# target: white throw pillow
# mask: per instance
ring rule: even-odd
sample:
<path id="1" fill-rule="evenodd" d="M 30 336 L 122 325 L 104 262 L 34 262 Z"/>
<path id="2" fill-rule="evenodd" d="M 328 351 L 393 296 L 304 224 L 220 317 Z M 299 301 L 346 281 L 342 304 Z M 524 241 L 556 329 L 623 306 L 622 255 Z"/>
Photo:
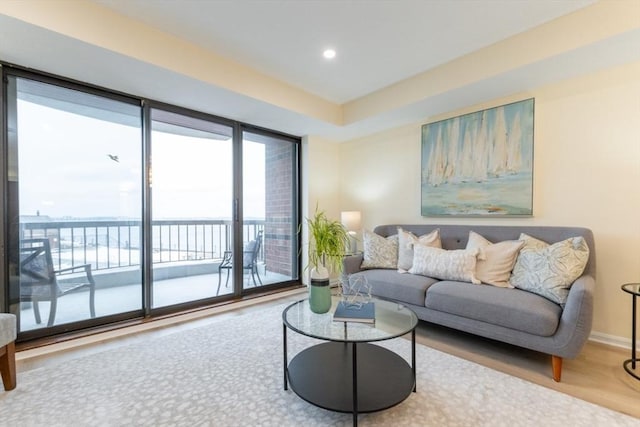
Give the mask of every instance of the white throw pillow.
<path id="1" fill-rule="evenodd" d="M 387 269 L 396 269 L 398 257 L 398 236 L 395 235 L 385 238 L 375 233 L 365 230 L 363 234 L 364 253 L 361 268 L 366 269 L 378 268 Z"/>
<path id="2" fill-rule="evenodd" d="M 442 247 L 440 235 L 440 230 L 436 229 L 427 234 L 417 237 L 413 233 L 406 231 L 399 227 L 398 230 L 398 258 L 397 265 L 399 273 L 406 273 L 413 266 L 414 250 L 414 244 L 420 244 L 438 248 Z"/>
<path id="3" fill-rule="evenodd" d="M 409 272 L 443 280 L 450 280 L 470 282 L 476 284 L 482 283 L 475 276 L 477 249 L 469 250 L 446 250 L 418 244 L 414 245 L 414 256 L 413 265 Z"/>
<path id="4" fill-rule="evenodd" d="M 510 275 L 516 262 L 519 251 L 524 246 L 525 242 L 520 240 L 505 241 L 493 243 L 474 231 L 470 231 L 466 249 L 479 249 L 476 266 L 476 277 L 483 283 L 501 287 L 513 287 L 509 282 Z"/>
<path id="5" fill-rule="evenodd" d="M 589 248 L 583 237 L 570 238 L 550 245 L 523 233 L 520 237 L 525 243 L 519 254 L 510 279 L 510 283 L 517 288 L 536 293 L 561 305 L 565 305 L 570 287 L 575 280 L 582 275 L 589 258 Z"/>

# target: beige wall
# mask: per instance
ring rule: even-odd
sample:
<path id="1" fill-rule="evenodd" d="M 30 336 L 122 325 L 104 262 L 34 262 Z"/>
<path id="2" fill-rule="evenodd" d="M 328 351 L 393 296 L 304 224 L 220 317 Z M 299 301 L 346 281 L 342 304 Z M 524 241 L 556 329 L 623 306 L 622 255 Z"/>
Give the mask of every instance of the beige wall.
<path id="1" fill-rule="evenodd" d="M 338 195 L 340 190 L 339 155 L 339 145 L 329 140 L 318 137 L 305 137 L 302 142 L 302 184 L 302 210 L 301 214 L 303 219 L 302 244 L 303 273 L 301 276 L 304 283 L 308 283 L 308 272 L 306 268 L 308 257 L 308 236 L 306 224 L 306 218 L 312 216 L 317 208 L 324 211 L 330 219 L 340 219 L 340 208 Z"/>
<path id="2" fill-rule="evenodd" d="M 539 88 L 529 92 L 429 118 L 422 122 L 340 144 L 341 183 L 339 196 L 341 208 L 362 210 L 364 227 L 370 228 L 383 223 L 433 223 L 571 225 L 588 227 L 594 231 L 597 247 L 597 285 L 593 338 L 620 344 L 629 343 L 631 298 L 620 290 L 621 283 L 640 280 L 640 62 Z M 426 123 L 535 96 L 534 189 L 534 217 L 522 219 L 472 218 L 428 218 L 420 216 L 420 125 Z"/>

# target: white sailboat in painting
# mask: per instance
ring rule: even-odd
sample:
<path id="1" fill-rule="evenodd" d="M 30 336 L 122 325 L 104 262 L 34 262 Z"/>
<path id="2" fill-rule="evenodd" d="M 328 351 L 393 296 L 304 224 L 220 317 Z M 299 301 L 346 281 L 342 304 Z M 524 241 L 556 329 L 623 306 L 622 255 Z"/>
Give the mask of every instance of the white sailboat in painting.
<path id="1" fill-rule="evenodd" d="M 521 128 L 520 113 L 517 112 L 513 120 L 508 136 L 508 148 L 506 165 L 507 173 L 512 174 L 516 174 L 521 171 L 523 166 L 522 155 L 522 133 Z"/>
<path id="2" fill-rule="evenodd" d="M 430 148 L 426 183 L 432 186 L 438 186 L 449 183 L 479 182 L 519 173 L 522 169 L 522 134 L 520 113 L 516 113 L 508 127 L 504 107 L 498 107 L 492 121 L 488 110 L 465 118 L 466 122 L 462 124 L 459 117 L 439 124 L 436 129 L 437 135 L 432 141 Z"/>
<path id="3" fill-rule="evenodd" d="M 445 182 L 444 178 L 444 174 L 446 158 L 446 154 L 443 149 L 442 130 L 441 125 L 438 129 L 438 133 L 434 144 L 432 144 L 429 157 L 429 166 L 427 182 L 433 186 L 437 186 Z"/>
<path id="4" fill-rule="evenodd" d="M 508 143 L 507 130 L 505 116 L 503 107 L 499 107 L 496 111 L 496 117 L 494 127 L 492 146 L 492 152 L 490 158 L 490 164 L 488 173 L 493 177 L 499 177 L 505 175 L 507 168 L 507 161 Z"/>
<path id="5" fill-rule="evenodd" d="M 447 127 L 448 143 L 447 159 L 445 165 L 443 179 L 446 182 L 450 182 L 455 179 L 458 168 L 458 161 L 459 131 L 460 123 L 459 118 L 455 118 L 449 122 Z"/>
<path id="6" fill-rule="evenodd" d="M 473 141 L 475 138 L 475 132 L 471 131 L 475 129 L 475 124 L 468 123 L 465 128 L 460 156 L 457 163 L 461 166 L 456 170 L 458 171 L 455 182 L 465 182 L 471 178 L 473 171 Z"/>
<path id="7" fill-rule="evenodd" d="M 472 162 L 473 167 L 472 168 L 471 180 L 475 182 L 484 182 L 488 177 L 488 169 L 487 167 L 489 159 L 488 153 L 490 148 L 489 143 L 488 115 L 486 109 L 482 114 L 478 129 L 473 140 L 472 151 L 473 155 Z"/>
<path id="8" fill-rule="evenodd" d="M 532 173 L 533 99 L 521 102 L 486 110 L 427 125 L 423 130 L 423 148 L 424 162 L 422 194 L 422 215 L 531 215 L 532 183 Z"/>

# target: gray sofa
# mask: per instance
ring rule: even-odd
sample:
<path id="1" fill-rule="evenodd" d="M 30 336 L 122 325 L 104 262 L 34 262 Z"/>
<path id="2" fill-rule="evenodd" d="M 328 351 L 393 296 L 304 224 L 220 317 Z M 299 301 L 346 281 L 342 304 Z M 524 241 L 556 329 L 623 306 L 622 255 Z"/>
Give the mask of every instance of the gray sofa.
<path id="1" fill-rule="evenodd" d="M 443 249 L 465 249 L 470 231 L 475 231 L 492 242 L 518 239 L 522 232 L 551 244 L 572 237 L 583 236 L 589 247 L 589 260 L 582 276 L 571 285 L 567 302 L 564 307 L 536 294 L 518 289 L 440 280 L 413 274 L 402 274 L 390 269 L 361 269 L 363 254 L 346 256 L 344 260 L 343 281 L 356 272 L 366 276 L 375 296 L 400 302 L 411 308 L 421 320 L 445 326 L 551 355 L 553 379 L 560 382 L 563 358 L 574 358 L 579 354 L 591 331 L 595 282 L 595 246 L 592 232 L 588 229 L 575 227 L 443 225 L 432 224 L 414 225 L 398 224 L 377 226 L 373 232 L 385 237 L 396 234 L 398 227 L 420 236 L 439 228 Z"/>

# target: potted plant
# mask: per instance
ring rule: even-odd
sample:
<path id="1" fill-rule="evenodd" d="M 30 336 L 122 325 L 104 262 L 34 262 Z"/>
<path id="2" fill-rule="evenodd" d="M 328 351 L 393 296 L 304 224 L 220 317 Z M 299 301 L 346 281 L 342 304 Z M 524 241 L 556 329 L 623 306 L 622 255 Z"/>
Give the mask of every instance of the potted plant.
<path id="1" fill-rule="evenodd" d="M 309 231 L 309 264 L 306 268 L 310 268 L 310 293 L 309 302 L 311 310 L 316 313 L 326 313 L 331 308 L 331 297 L 329 283 L 330 272 L 342 273 L 343 260 L 349 243 L 349 236 L 347 231 L 339 221 L 329 219 L 324 212 L 317 209 L 314 216 L 306 219 Z"/>

